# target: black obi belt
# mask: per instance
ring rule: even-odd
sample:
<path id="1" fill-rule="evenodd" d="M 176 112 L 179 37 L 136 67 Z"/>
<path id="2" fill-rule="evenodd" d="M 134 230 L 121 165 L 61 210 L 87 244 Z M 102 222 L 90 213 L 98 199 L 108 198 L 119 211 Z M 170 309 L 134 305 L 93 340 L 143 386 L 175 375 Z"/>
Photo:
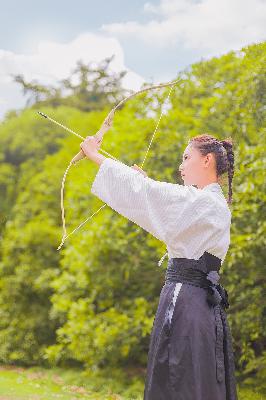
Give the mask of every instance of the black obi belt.
<path id="1" fill-rule="evenodd" d="M 165 275 L 165 283 L 176 282 L 174 283 L 180 282 L 200 287 L 206 289 L 207 293 L 207 300 L 209 304 L 214 306 L 219 305 L 225 309 L 229 307 L 228 294 L 225 288 L 220 284 L 218 282 L 220 278 L 219 272 L 221 265 L 221 259 L 205 251 L 203 255 L 198 260 L 185 258 L 169 258 L 167 269 Z"/>

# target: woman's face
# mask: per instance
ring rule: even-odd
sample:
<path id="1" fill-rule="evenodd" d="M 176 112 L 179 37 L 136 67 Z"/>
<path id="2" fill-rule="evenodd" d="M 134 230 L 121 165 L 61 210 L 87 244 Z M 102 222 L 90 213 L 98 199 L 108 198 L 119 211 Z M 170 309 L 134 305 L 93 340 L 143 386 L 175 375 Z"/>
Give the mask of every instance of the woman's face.
<path id="1" fill-rule="evenodd" d="M 201 154 L 197 148 L 193 147 L 190 143 L 186 148 L 183 154 L 183 160 L 179 168 L 180 173 L 185 185 L 198 185 L 201 183 L 202 179 L 206 174 L 208 168 L 211 162 L 213 162 L 212 157 L 210 153 L 205 156 L 201 155 Z"/>

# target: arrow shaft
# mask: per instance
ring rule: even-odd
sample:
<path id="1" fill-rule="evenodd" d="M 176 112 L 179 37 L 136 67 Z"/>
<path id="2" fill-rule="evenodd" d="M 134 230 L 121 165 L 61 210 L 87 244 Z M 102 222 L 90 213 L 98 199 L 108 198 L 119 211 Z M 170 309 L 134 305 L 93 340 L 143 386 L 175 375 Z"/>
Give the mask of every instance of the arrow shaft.
<path id="1" fill-rule="evenodd" d="M 69 132 L 83 140 L 85 140 L 85 137 L 82 136 L 71 129 L 62 124 L 45 114 L 40 112 L 38 112 L 39 114 L 50 121 L 59 126 L 65 130 Z M 101 148 L 99 148 L 98 151 L 100 151 L 105 154 L 114 159 L 118 161 L 119 160 Z"/>

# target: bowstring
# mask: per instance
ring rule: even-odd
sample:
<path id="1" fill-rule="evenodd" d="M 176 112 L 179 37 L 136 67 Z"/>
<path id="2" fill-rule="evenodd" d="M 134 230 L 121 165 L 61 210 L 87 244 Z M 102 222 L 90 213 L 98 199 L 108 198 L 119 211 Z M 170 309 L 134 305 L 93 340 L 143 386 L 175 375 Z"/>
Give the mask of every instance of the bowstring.
<path id="1" fill-rule="evenodd" d="M 143 167 L 144 163 L 145 162 L 149 151 L 152 143 L 154 139 L 154 138 L 159 126 L 163 113 L 164 110 L 163 109 L 164 104 L 169 100 L 171 93 L 175 84 L 174 82 L 170 89 L 167 97 L 164 101 L 161 107 L 161 112 L 155 128 L 151 139 L 148 146 L 147 150 L 141 165 L 141 169 Z"/>

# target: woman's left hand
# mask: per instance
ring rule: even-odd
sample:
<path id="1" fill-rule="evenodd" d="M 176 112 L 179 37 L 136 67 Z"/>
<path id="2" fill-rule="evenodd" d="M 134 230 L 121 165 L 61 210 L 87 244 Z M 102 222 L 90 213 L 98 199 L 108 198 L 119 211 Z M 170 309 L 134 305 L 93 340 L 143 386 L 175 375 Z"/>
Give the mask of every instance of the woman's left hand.
<path id="1" fill-rule="evenodd" d="M 97 153 L 100 147 L 102 140 L 103 139 L 98 139 L 97 137 L 93 136 L 87 136 L 84 141 L 80 144 L 81 149 L 82 149 L 86 156 L 90 158 L 90 155 Z"/>

